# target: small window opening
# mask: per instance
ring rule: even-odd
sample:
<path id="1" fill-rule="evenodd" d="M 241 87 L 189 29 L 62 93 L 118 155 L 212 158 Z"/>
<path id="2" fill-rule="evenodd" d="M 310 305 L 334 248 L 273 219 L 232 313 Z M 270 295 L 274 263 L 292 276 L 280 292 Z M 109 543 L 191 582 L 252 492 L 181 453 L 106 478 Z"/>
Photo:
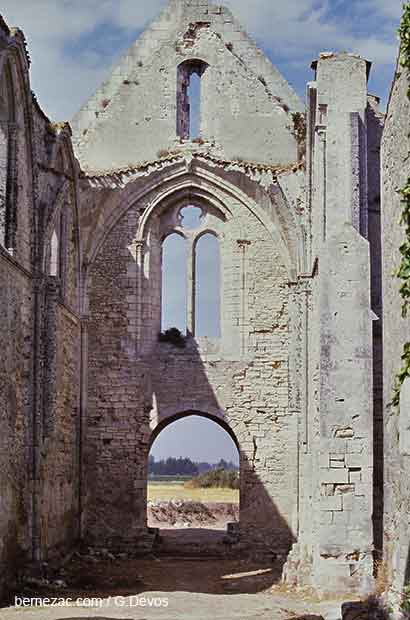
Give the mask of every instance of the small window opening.
<path id="1" fill-rule="evenodd" d="M 57 217 L 50 244 L 50 255 L 49 274 L 61 278 L 63 271 L 63 251 L 64 229 L 64 218 L 61 210 Z"/>
<path id="2" fill-rule="evenodd" d="M 200 137 L 201 113 L 201 78 L 197 73 L 193 73 L 190 81 L 188 95 L 190 110 L 190 131 L 189 133 L 190 137 L 194 139 Z"/>
<path id="3" fill-rule="evenodd" d="M 50 276 L 59 276 L 60 268 L 59 270 L 60 264 L 59 256 L 60 254 L 59 247 L 60 245 L 58 236 L 56 230 L 54 230 L 52 235 L 51 242 L 50 265 Z"/>
<path id="4" fill-rule="evenodd" d="M 199 60 L 190 60 L 181 64 L 178 69 L 177 98 L 177 135 L 183 139 L 195 139 L 200 137 L 201 133 L 201 104 L 203 99 L 202 94 L 201 79 L 208 65 L 204 62 Z"/>
<path id="5" fill-rule="evenodd" d="M 177 328 L 185 335 L 187 330 L 187 244 L 185 239 L 178 234 L 173 233 L 164 240 L 162 247 L 162 299 L 161 328 L 163 332 L 171 328 Z"/>
<path id="6" fill-rule="evenodd" d="M 195 254 L 195 336 L 200 337 L 216 338 L 221 338 L 220 311 L 221 286 L 220 267 L 220 251 L 218 239 L 212 234 L 209 233 L 201 236 L 196 245 Z"/>

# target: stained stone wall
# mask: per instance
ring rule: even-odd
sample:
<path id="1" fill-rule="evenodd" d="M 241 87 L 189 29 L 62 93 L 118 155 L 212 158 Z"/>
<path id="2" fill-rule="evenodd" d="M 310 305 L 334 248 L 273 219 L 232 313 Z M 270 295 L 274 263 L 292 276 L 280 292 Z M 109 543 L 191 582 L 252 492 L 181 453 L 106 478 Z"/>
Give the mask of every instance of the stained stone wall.
<path id="1" fill-rule="evenodd" d="M 39 270 L 36 274 L 36 303 L 35 314 L 37 337 L 34 348 L 35 357 L 34 364 L 36 390 L 32 402 L 36 434 L 34 444 L 33 467 L 34 486 L 33 493 L 33 545 L 36 558 L 46 560 L 65 553 L 79 538 L 80 532 L 81 386 L 81 321 L 79 313 L 80 303 L 80 266 L 77 192 L 77 165 L 72 154 L 69 129 L 65 126 L 52 126 L 43 115 L 37 119 L 36 131 L 42 130 L 44 151 L 39 150 L 40 170 L 38 184 L 40 210 L 38 225 L 43 234 L 39 239 L 39 255 L 37 259 Z M 58 242 L 52 250 L 54 233 L 58 233 Z M 57 268 L 51 268 L 54 259 Z"/>
<path id="2" fill-rule="evenodd" d="M 394 80 L 390 97 L 383 140 L 382 157 L 382 230 L 383 264 L 384 378 L 385 451 L 384 550 L 389 576 L 395 592 L 400 593 L 410 577 L 409 562 L 410 534 L 409 520 L 410 508 L 409 451 L 408 447 L 409 427 L 409 393 L 407 381 L 401 391 L 401 403 L 399 408 L 391 405 L 396 375 L 402 367 L 401 356 L 404 344 L 409 340 L 409 321 L 401 317 L 401 308 L 402 300 L 399 293 L 400 281 L 393 275 L 402 261 L 399 249 L 404 239 L 404 228 L 399 224 L 402 207 L 397 189 L 404 187 L 410 174 L 408 154 L 410 147 L 409 129 L 410 105 L 407 95 L 409 84 L 409 72 L 401 68 Z"/>
<path id="3" fill-rule="evenodd" d="M 0 598 L 5 592 L 5 584 L 12 584 L 18 570 L 31 559 L 46 559 L 67 548 L 78 538 L 79 508 L 78 489 L 79 467 L 79 370 L 80 366 L 79 271 L 78 221 L 75 189 L 77 170 L 72 154 L 69 128 L 51 124 L 38 105 L 30 90 L 29 77 L 29 62 L 22 33 L 0 22 L 0 49 L 1 133 L 0 146 L 0 308 L 2 319 L 0 327 L 0 405 L 1 427 L 0 472 Z M 61 265 L 58 278 L 49 277 L 50 241 L 57 213 L 65 211 L 66 215 L 59 253 Z M 64 169 L 57 164 L 63 152 L 68 167 Z"/>
<path id="4" fill-rule="evenodd" d="M 0 311 L 2 319 L 0 327 L 0 340 L 2 353 L 0 357 L 0 422 L 1 426 L 0 467 L 0 597 L 5 579 L 13 576 L 16 566 L 20 565 L 30 548 L 30 473 L 28 468 L 31 428 L 32 356 L 33 332 L 33 296 L 31 272 L 31 251 L 33 239 L 31 167 L 28 155 L 29 147 L 25 123 L 26 99 L 25 83 L 19 79 L 18 64 L 10 53 L 2 52 L 3 70 L 0 82 L 2 96 L 0 154 L 0 209 L 1 231 L 0 264 Z M 7 30 L 0 29 L 0 41 L 7 42 Z"/>
<path id="5" fill-rule="evenodd" d="M 80 380 L 79 368 L 80 352 L 80 320 L 55 298 L 49 287 L 49 302 L 45 327 L 47 342 L 47 353 L 46 394 L 44 406 L 42 454 L 39 475 L 39 492 L 42 498 L 40 516 L 40 542 L 43 558 L 47 559 L 60 552 L 64 552 L 77 542 L 79 535 L 79 393 L 78 387 Z"/>
<path id="6" fill-rule="evenodd" d="M 145 512 L 145 470 L 144 455 L 148 441 L 148 425 L 144 408 L 143 384 L 144 380 L 144 367 L 136 364 L 135 324 L 131 318 L 135 307 L 136 294 L 135 260 L 129 248 L 135 233 L 138 217 L 136 210 L 132 208 L 123 218 L 107 238 L 92 268 L 89 287 L 88 358 L 88 397 L 86 434 L 87 438 L 84 456 L 85 481 L 84 520 L 85 536 L 95 543 L 102 542 L 116 544 L 116 539 L 124 537 L 126 543 L 135 542 L 143 525 Z"/>
<path id="7" fill-rule="evenodd" d="M 10 258 L 2 252 L 0 256 L 0 274 L 1 288 L 0 305 L 2 319 L 0 329 L 0 340 L 3 345 L 0 363 L 0 413 L 1 417 L 0 482 L 1 511 L 0 516 L 0 573 L 2 577 L 0 583 L 0 594 L 6 579 L 13 576 L 15 564 L 20 564 L 30 549 L 30 534 L 29 530 L 30 518 L 29 469 L 30 405 L 33 325 L 32 320 L 33 299 L 30 277 Z"/>

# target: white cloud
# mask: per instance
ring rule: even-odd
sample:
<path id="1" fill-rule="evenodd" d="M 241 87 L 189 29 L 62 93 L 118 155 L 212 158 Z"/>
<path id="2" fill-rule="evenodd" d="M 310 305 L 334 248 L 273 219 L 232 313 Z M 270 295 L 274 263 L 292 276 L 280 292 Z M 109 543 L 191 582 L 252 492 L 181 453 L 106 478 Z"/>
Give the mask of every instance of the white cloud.
<path id="1" fill-rule="evenodd" d="M 107 53 L 100 45 L 94 51 L 92 44 L 93 33 L 98 26 L 109 24 L 123 31 L 126 42 L 131 32 L 141 30 L 159 11 L 166 4 L 166 0 L 35 0 L 2 0 L 2 12 L 8 24 L 18 26 L 25 32 L 32 60 L 32 86 L 46 112 L 53 118 L 69 118 L 92 93 L 108 73 L 113 59 L 111 50 Z M 309 62 L 321 50 L 337 50 L 356 51 L 374 62 L 376 73 L 378 65 L 387 66 L 394 63 L 396 52 L 395 27 L 401 12 L 402 0 L 321 0 L 224 0 L 243 25 L 271 55 L 289 66 L 304 65 L 309 79 Z M 377 32 L 355 35 L 354 20 L 362 20 L 361 32 L 365 32 L 369 16 L 380 21 Z M 71 49 L 81 39 L 82 45 L 76 53 L 67 53 L 67 47 Z M 83 47 L 88 35 L 90 44 Z M 124 49 L 118 49 L 118 56 Z"/>
<path id="2" fill-rule="evenodd" d="M 2 5 L 2 13 L 9 26 L 17 26 L 23 30 L 27 39 L 29 52 L 32 59 L 32 68 L 31 75 L 32 85 L 45 112 L 55 119 L 69 118 L 95 90 L 108 73 L 111 65 L 111 55 L 106 60 L 104 52 L 79 52 L 78 55 L 66 53 L 66 46 L 89 34 L 91 36 L 95 28 L 103 24 L 110 24 L 126 30 L 139 30 L 160 10 L 165 0 L 152 0 L 145 2 L 130 0 L 37 0 L 34 9 L 32 0 L 3 0 Z M 117 50 L 119 54 L 124 50 Z"/>
<path id="3" fill-rule="evenodd" d="M 251 3 L 246 0 L 226 0 L 226 4 L 230 6 L 250 31 L 269 48 L 291 58 L 304 56 L 308 53 L 323 50 L 366 51 L 372 52 L 372 60 L 382 63 L 391 63 L 396 53 L 394 26 L 390 25 L 391 40 L 389 44 L 383 38 L 384 23 L 380 17 L 380 33 L 359 36 L 353 34 L 353 29 L 351 8 L 354 4 L 354 0 L 350 3 L 344 2 L 338 7 L 337 16 L 330 17 L 331 8 L 338 5 L 337 1 L 318 3 L 314 0 L 289 0 L 280 3 L 269 0 L 255 0 Z M 388 2 L 381 0 L 369 0 L 373 6 L 373 16 L 387 9 Z M 361 14 L 364 27 L 366 24 L 366 13 L 362 9 Z M 400 0 L 397 0 L 397 5 L 401 7 Z M 394 4 L 396 0 L 391 0 Z"/>
<path id="4" fill-rule="evenodd" d="M 365 58 L 372 61 L 373 65 L 377 70 L 377 65 L 382 65 L 391 64 L 395 60 L 397 52 L 397 43 L 392 43 L 390 44 L 370 37 L 369 39 L 359 42 L 356 47 L 356 51 Z"/>

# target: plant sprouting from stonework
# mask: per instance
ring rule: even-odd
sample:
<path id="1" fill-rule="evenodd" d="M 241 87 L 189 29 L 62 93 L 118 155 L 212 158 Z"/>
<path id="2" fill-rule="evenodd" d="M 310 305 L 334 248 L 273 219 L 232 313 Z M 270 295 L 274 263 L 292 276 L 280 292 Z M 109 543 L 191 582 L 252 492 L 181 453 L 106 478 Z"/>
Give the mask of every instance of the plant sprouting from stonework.
<path id="1" fill-rule="evenodd" d="M 180 330 L 174 327 L 167 330 L 163 333 L 159 333 L 158 340 L 161 342 L 165 342 L 173 345 L 178 348 L 186 348 L 186 337 L 182 334 Z"/>
<path id="2" fill-rule="evenodd" d="M 404 587 L 400 608 L 404 619 L 409 619 L 410 617 L 410 584 L 408 584 Z"/>
<path id="3" fill-rule="evenodd" d="M 296 112 L 292 114 L 293 126 L 293 130 L 292 132 L 298 144 L 298 151 L 299 159 L 303 159 L 306 153 L 306 138 L 307 132 L 306 117 L 304 113 Z"/>
<path id="4" fill-rule="evenodd" d="M 258 79 L 263 85 L 263 86 L 267 87 L 267 83 L 265 77 L 262 75 L 260 75 L 259 74 Z"/>
<path id="5" fill-rule="evenodd" d="M 404 242 L 399 248 L 401 256 L 401 262 L 396 274 L 402 281 L 400 289 L 400 293 L 403 299 L 402 308 L 402 314 L 403 318 L 407 318 L 410 306 L 410 178 L 408 178 L 406 185 L 398 191 L 401 197 L 401 201 L 403 206 L 400 223 L 404 226 L 405 238 Z"/>
<path id="6" fill-rule="evenodd" d="M 306 138 L 306 118 L 305 114 L 298 112 L 292 113 L 293 127 L 294 135 L 299 143 L 305 142 Z"/>
<path id="7" fill-rule="evenodd" d="M 402 314 L 403 318 L 407 318 L 410 307 L 410 176 L 404 187 L 398 191 L 401 197 L 401 201 L 403 206 L 400 223 L 404 226 L 404 241 L 400 247 L 401 261 L 400 265 L 396 273 L 397 277 L 401 280 L 400 293 L 403 300 L 402 307 Z M 399 30 L 400 48 L 399 64 L 410 72 L 410 3 L 406 3 L 403 8 L 403 14 Z M 396 377 L 392 402 L 394 406 L 400 405 L 400 394 L 402 386 L 406 378 L 410 377 L 410 343 L 406 342 L 403 348 L 402 359 L 403 365 Z M 407 96 L 410 101 L 410 85 L 407 91 Z"/>
<path id="8" fill-rule="evenodd" d="M 400 50 L 399 62 L 402 67 L 410 70 L 410 3 L 406 3 L 403 7 L 403 13 L 401 23 L 399 28 Z M 408 97 L 410 98 L 410 87 L 407 92 Z"/>

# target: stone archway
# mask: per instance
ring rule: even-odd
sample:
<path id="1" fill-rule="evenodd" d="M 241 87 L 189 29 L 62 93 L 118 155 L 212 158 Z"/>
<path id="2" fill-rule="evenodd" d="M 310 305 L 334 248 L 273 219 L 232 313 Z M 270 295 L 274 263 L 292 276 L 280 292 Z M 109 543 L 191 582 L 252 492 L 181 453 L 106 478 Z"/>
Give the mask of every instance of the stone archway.
<path id="1" fill-rule="evenodd" d="M 176 413 L 169 413 L 160 419 L 162 420 L 156 422 L 151 428 L 151 433 L 149 445 L 150 450 L 155 440 L 164 429 L 175 421 L 180 420 L 193 415 L 205 418 L 217 424 L 231 437 L 237 448 L 240 455 L 240 448 L 239 443 L 234 431 L 233 431 L 228 422 L 225 421 L 221 415 L 213 413 L 196 410 L 186 410 Z"/>

